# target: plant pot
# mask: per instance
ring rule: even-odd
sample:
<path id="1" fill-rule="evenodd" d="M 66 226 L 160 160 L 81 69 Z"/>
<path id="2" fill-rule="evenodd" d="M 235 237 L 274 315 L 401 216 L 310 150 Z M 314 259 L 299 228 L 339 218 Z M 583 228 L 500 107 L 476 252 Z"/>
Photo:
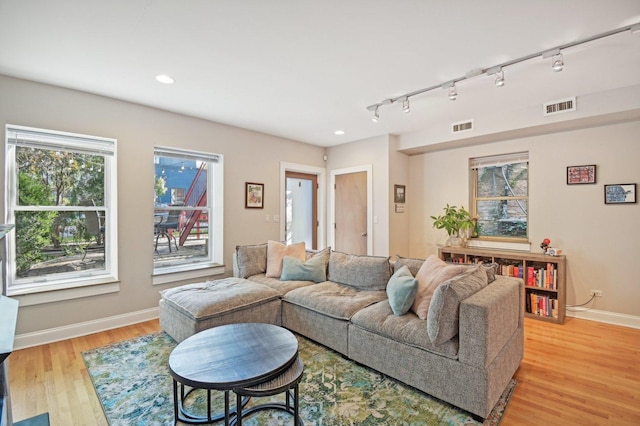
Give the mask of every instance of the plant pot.
<path id="1" fill-rule="evenodd" d="M 454 236 L 450 236 L 447 242 L 447 243 L 449 246 L 458 247 L 463 247 L 465 242 L 465 239 L 461 237 Z"/>

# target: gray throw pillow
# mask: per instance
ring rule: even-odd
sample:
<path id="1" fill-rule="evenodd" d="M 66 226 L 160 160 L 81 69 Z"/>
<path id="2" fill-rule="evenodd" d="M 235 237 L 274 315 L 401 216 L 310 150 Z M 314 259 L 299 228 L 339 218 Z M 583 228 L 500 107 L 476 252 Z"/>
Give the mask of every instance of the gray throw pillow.
<path id="1" fill-rule="evenodd" d="M 266 272 L 267 258 L 267 244 L 253 245 L 236 246 L 236 263 L 238 267 L 238 278 L 247 278 L 254 275 L 262 274 Z"/>
<path id="2" fill-rule="evenodd" d="M 488 280 L 486 270 L 481 266 L 476 266 L 442 283 L 434 292 L 427 315 L 427 329 L 430 340 L 437 346 L 449 340 L 458 334 L 459 322 L 459 312 L 460 302 L 488 285 Z"/>
<path id="3" fill-rule="evenodd" d="M 280 281 L 312 281 L 317 283 L 326 281 L 327 264 L 329 259 L 330 251 L 328 248 L 317 253 L 310 257 L 304 262 L 292 256 L 285 256 L 283 259 L 282 272 L 280 276 Z"/>

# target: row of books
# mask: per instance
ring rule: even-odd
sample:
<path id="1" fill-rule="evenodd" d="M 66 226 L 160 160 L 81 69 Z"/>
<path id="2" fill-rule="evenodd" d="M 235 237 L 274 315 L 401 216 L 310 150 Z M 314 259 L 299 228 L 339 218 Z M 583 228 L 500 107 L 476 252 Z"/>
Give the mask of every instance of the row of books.
<path id="1" fill-rule="evenodd" d="M 526 301 L 526 311 L 529 313 L 545 317 L 554 318 L 558 318 L 558 300 L 545 295 L 536 294 L 531 292 L 527 294 Z"/>
<path id="2" fill-rule="evenodd" d="M 557 290 L 557 270 L 552 263 L 547 263 L 546 268 L 542 267 L 541 268 L 529 267 L 527 269 L 527 275 L 526 284 L 529 286 L 533 286 L 553 290 Z"/>

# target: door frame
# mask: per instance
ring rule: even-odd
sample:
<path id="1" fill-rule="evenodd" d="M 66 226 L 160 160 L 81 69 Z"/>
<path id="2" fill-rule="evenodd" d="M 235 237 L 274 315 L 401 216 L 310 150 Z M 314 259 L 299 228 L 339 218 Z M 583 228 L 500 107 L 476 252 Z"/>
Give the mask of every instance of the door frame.
<path id="1" fill-rule="evenodd" d="M 321 249 L 326 247 L 326 219 L 325 215 L 326 195 L 326 169 L 324 168 L 294 163 L 280 161 L 280 219 L 279 223 L 280 233 L 280 240 L 284 242 L 286 227 L 285 219 L 286 213 L 286 172 L 295 172 L 313 175 L 317 176 L 318 187 L 317 200 L 317 219 L 318 223 L 317 232 L 317 248 Z"/>
<path id="2" fill-rule="evenodd" d="M 373 181 L 372 164 L 357 166 L 347 168 L 335 169 L 330 171 L 329 200 L 329 214 L 328 239 L 329 246 L 335 247 L 335 179 L 336 175 L 348 174 L 352 173 L 363 172 L 367 172 L 367 255 L 373 255 L 373 225 L 372 221 L 373 203 Z"/>

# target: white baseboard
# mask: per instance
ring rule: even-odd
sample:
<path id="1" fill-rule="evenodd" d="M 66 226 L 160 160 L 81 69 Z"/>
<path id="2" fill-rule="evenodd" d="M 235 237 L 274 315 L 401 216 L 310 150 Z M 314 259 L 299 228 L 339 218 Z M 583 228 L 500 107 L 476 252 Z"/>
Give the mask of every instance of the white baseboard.
<path id="1" fill-rule="evenodd" d="M 159 317 L 159 308 L 155 307 L 148 309 L 129 313 L 60 327 L 48 329 L 30 333 L 26 333 L 15 336 L 14 347 L 15 350 L 41 345 L 104 331 L 129 325 L 154 319 Z"/>
<path id="2" fill-rule="evenodd" d="M 595 321 L 605 323 L 629 327 L 632 328 L 640 329 L 640 316 L 636 316 L 605 311 L 592 309 L 587 309 L 583 310 L 567 311 L 565 315 L 577 318 Z"/>

